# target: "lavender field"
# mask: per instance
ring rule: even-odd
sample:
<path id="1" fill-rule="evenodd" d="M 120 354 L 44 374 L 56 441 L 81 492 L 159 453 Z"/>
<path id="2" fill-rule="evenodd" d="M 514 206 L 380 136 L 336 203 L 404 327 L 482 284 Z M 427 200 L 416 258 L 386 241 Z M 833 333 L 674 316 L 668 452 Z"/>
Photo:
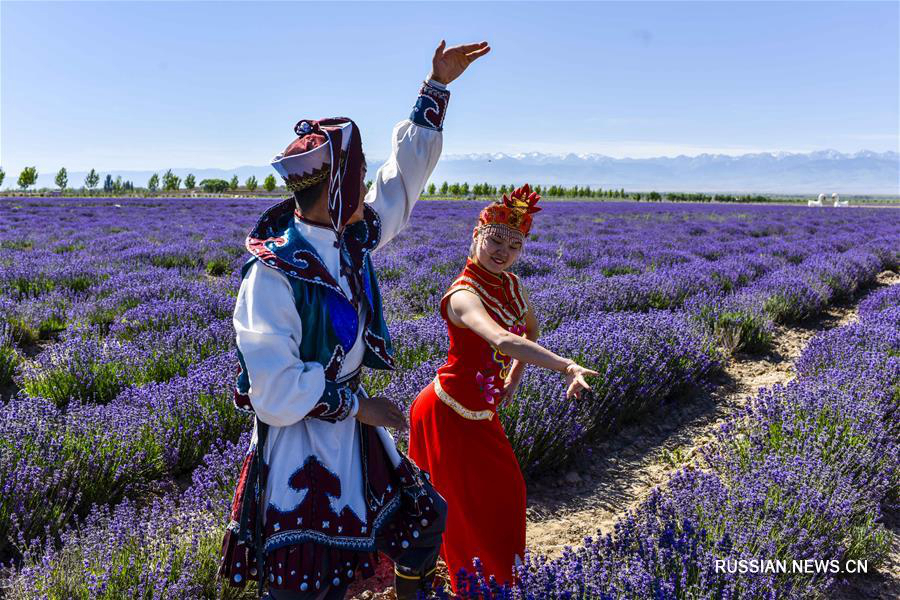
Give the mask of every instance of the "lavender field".
<path id="1" fill-rule="evenodd" d="M 0 562 L 0 594 L 12 598 L 216 598 L 214 575 L 232 493 L 253 423 L 231 405 L 236 361 L 231 316 L 246 253 L 242 240 L 271 199 L 61 199 L 0 199 Z M 814 210 L 790 206 L 546 202 L 515 270 L 526 286 L 542 329 L 542 344 L 602 373 L 580 402 L 567 402 L 559 375 L 529 368 L 516 399 L 501 409 L 502 422 L 529 482 L 566 468 L 590 441 L 610 435 L 663 404 L 686 401 L 694 391 L 714 385 L 714 373 L 736 354 L 767 351 L 775 327 L 813 317 L 830 305 L 858 299 L 883 271 L 900 269 L 900 217 L 891 209 Z M 684 469 L 635 511 L 625 515 L 612 536 L 593 538 L 553 560 L 532 548 L 515 589 L 500 590 L 474 579 L 471 597 L 556 598 L 805 598 L 828 592 L 835 577 L 715 573 L 716 558 L 877 558 L 887 552 L 878 507 L 900 497 L 900 294 L 896 285 L 867 296 L 858 322 L 814 338 L 797 365 L 800 376 L 789 385 L 759 392 L 740 421 L 721 430 L 701 469 Z M 437 313 L 438 299 L 465 263 L 471 232 L 482 203 L 430 201 L 418 203 L 407 230 L 374 256 L 399 369 L 366 374 L 367 391 L 386 395 L 405 408 L 431 379 L 447 353 L 446 327 Z M 253 587 L 242 593 L 225 586 L 225 597 L 253 598 Z"/>

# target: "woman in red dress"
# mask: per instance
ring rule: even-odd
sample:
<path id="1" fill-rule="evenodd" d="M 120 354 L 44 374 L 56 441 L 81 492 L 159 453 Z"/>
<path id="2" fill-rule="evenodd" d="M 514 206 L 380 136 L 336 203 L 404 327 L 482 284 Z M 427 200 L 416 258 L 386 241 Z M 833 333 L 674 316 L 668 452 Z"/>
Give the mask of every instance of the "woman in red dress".
<path id="1" fill-rule="evenodd" d="M 535 344 L 539 329 L 526 294 L 515 275 L 507 271 L 520 254 L 540 197 L 526 185 L 485 208 L 480 214 L 465 268 L 441 299 L 440 311 L 448 326 L 450 346 L 446 363 L 438 369 L 437 376 L 416 398 L 411 406 L 409 457 L 430 474 L 432 484 L 449 504 L 441 554 L 450 571 L 453 591 L 458 592 L 458 571 L 463 568 L 472 573 L 474 556 L 480 559 L 485 577 L 494 576 L 499 583 L 514 581 L 514 565 L 520 562 L 525 550 L 526 490 L 520 467 L 497 414 L 498 403 L 512 396 L 521 379 L 526 362 L 565 373 L 568 397 L 577 397 L 583 389 L 590 389 L 584 377 L 598 374 Z"/>

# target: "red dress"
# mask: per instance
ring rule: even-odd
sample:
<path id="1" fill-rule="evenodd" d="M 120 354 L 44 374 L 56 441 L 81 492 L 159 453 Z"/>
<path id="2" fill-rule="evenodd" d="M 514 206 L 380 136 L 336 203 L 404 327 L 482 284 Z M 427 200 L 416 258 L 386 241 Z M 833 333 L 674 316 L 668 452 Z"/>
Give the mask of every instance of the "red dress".
<path id="1" fill-rule="evenodd" d="M 439 368 L 435 380 L 420 392 L 411 407 L 409 457 L 430 474 L 432 483 L 449 504 L 441 554 L 449 569 L 454 592 L 458 591 L 457 573 L 461 567 L 473 573 L 472 559 L 477 556 L 482 562 L 485 578 L 493 574 L 498 582 L 513 581 L 513 565 L 523 557 L 525 546 L 526 489 L 518 462 L 497 414 L 497 398 L 503 390 L 512 359 L 494 348 L 470 329 L 457 327 L 447 318 L 447 305 L 450 295 L 462 289 L 470 290 L 479 295 L 489 315 L 501 326 L 517 334 L 524 333 L 527 308 L 516 276 L 510 273 L 494 274 L 468 259 L 466 267 L 441 299 L 440 311 L 448 326 L 450 345 L 446 363 Z"/>

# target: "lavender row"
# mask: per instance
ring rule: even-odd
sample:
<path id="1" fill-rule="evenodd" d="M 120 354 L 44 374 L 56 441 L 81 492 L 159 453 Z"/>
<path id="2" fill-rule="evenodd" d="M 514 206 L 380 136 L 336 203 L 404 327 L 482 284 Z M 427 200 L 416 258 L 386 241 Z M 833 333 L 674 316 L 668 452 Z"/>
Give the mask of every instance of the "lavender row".
<path id="1" fill-rule="evenodd" d="M 819 313 L 830 304 L 851 298 L 860 290 L 872 284 L 882 270 L 896 270 L 898 266 L 897 256 L 887 247 L 874 244 L 866 248 L 853 249 L 846 252 L 814 255 L 799 264 L 779 268 L 737 292 L 729 294 L 701 293 L 689 299 L 683 308 L 704 326 L 724 349 L 731 353 L 740 350 L 759 351 L 765 349 L 770 343 L 775 324 L 796 322 Z"/>
<path id="2" fill-rule="evenodd" d="M 869 327 L 871 345 L 860 347 L 851 325 L 821 337 L 856 353 L 869 367 L 861 372 L 846 368 L 843 361 L 824 358 L 820 344 L 811 344 L 799 364 L 809 364 L 795 383 L 762 392 L 748 408 L 746 426 L 735 422 L 717 433 L 717 444 L 703 454 L 706 469 L 685 468 L 677 472 L 667 487 L 655 490 L 644 504 L 618 522 L 612 535 L 591 539 L 555 560 L 529 554 L 518 587 L 503 590 L 473 576 L 470 598 L 632 598 L 807 597 L 828 587 L 834 578 L 770 574 L 741 575 L 715 572 L 715 560 L 752 560 L 762 557 L 873 557 L 885 549 L 879 546 L 876 500 L 897 484 L 896 475 L 885 472 L 898 462 L 898 418 L 887 410 L 896 399 L 885 382 L 900 382 L 900 369 L 895 356 L 900 344 L 881 342 L 900 317 L 900 309 L 895 306 L 865 317 L 860 327 Z M 144 507 L 126 501 L 113 508 L 99 506 L 82 526 L 64 530 L 61 545 L 32 549 L 23 568 L 6 573 L 9 598 L 52 597 L 128 597 L 211 598 L 216 596 L 215 568 L 222 527 L 230 507 L 230 496 L 248 440 L 246 432 L 236 443 L 216 447 L 193 474 L 193 485 L 183 494 L 170 493 Z"/>
<path id="3" fill-rule="evenodd" d="M 515 588 L 499 589 L 475 575 L 461 597 L 550 599 L 559 598 L 818 598 L 832 590 L 841 577 L 830 569 L 863 559 L 871 570 L 889 553 L 889 537 L 880 521 L 880 502 L 900 493 L 900 415 L 896 410 L 900 380 L 900 298 L 895 287 L 867 298 L 860 322 L 817 336 L 796 363 L 800 376 L 789 384 L 760 391 L 740 417 L 722 426 L 701 453 L 701 465 L 681 468 L 663 488 L 655 488 L 648 500 L 616 522 L 614 533 L 586 539 L 583 545 L 552 561 L 541 555 L 528 555 Z M 829 567 L 793 571 L 795 562 L 810 559 Z"/>
<path id="4" fill-rule="evenodd" d="M 225 522 L 230 514 L 231 494 L 237 480 L 235 465 L 240 464 L 250 440 L 250 432 L 245 432 L 234 442 L 216 442 L 199 467 L 193 471 L 192 482 L 185 492 L 169 491 L 141 506 L 127 499 L 114 506 L 100 504 L 91 511 L 81 525 L 68 527 L 61 532 L 59 542 L 30 547 L 26 552 L 21 566 L 0 568 L 0 583 L 9 599 L 53 598 L 87 598 L 101 600 L 117 600 L 121 598 L 144 598 L 189 599 L 219 597 L 214 576 Z M 234 590 L 224 585 L 225 598 L 234 597 Z"/>
<path id="5" fill-rule="evenodd" d="M 233 409 L 231 389 L 235 355 L 231 352 L 212 357 L 196 365 L 189 374 L 166 382 L 126 388 L 111 403 L 100 405 L 73 400 L 64 412 L 50 399 L 20 395 L 0 408 L 0 440 L 4 441 L 0 458 L 0 541 L 0 557 L 20 556 L 26 547 L 52 537 L 60 530 L 88 514 L 93 504 L 114 504 L 124 499 L 154 494 L 176 479 L 189 474 L 216 440 L 233 439 L 252 425 L 250 419 Z"/>
<path id="6" fill-rule="evenodd" d="M 32 545 L 24 552 L 24 566 L 8 573 L 16 597 L 50 593 L 94 597 L 130 596 L 147 589 L 154 576 L 165 578 L 151 584 L 166 597 L 212 597 L 212 564 L 227 516 L 228 502 L 242 456 L 237 447 L 231 449 L 231 462 L 193 471 L 195 487 L 182 497 L 168 493 L 159 501 L 141 509 L 128 500 L 128 496 L 114 508 L 102 503 L 89 513 L 83 524 L 62 528 L 61 545 Z M 584 435 L 597 428 L 614 426 L 608 414 L 589 414 L 600 405 L 613 405 L 642 397 L 658 399 L 681 384 L 690 384 L 713 365 L 708 348 L 691 336 L 690 324 L 682 317 L 668 311 L 656 311 L 649 314 L 601 315 L 572 328 L 561 328 L 547 336 L 546 343 L 560 351 L 584 354 L 594 364 L 605 363 L 607 381 L 594 397 L 586 397 L 582 408 L 585 421 L 571 423 L 582 431 L 559 448 L 563 459 Z M 525 466 L 530 455 L 535 469 L 549 468 L 552 459 L 535 461 L 536 454 L 529 449 L 543 443 L 554 445 L 554 434 L 546 427 L 534 431 L 533 421 L 548 422 L 545 415 L 566 404 L 560 380 L 542 380 L 536 371 L 525 376 L 522 398 L 501 414 L 508 431 L 517 432 L 512 438 Z M 433 377 L 437 358 L 427 358 L 409 371 L 412 376 L 399 378 L 388 385 L 390 397 L 398 397 L 404 388 L 417 393 L 421 383 Z M 398 354 L 413 363 L 416 355 L 431 356 L 436 349 L 411 344 L 429 325 L 398 327 L 398 338 L 409 341 Z M 148 561 L 168 543 L 173 551 L 161 568 L 152 571 Z M 181 390 L 171 390 L 170 397 L 187 396 L 199 383 L 185 380 Z M 122 475 L 135 475 L 141 461 L 128 457 L 133 470 Z M 126 400 L 121 395 L 111 404 L 94 408 L 108 410 Z M 135 388 L 134 394 L 158 397 L 145 388 Z M 206 529 L 195 530 L 195 523 L 206 523 Z M 184 580 L 174 574 L 195 573 Z M 117 572 L 127 564 L 127 576 Z M 648 407 L 632 405 L 634 412 Z M 208 503 L 197 500 L 205 493 Z M 64 565 L 78 565 L 74 571 Z M 205 422 L 203 428 L 216 429 Z M 159 431 L 168 431 L 162 423 Z M 198 432 L 189 432 L 188 439 Z"/>
<path id="7" fill-rule="evenodd" d="M 59 204 L 22 202 L 31 214 L 0 212 L 0 262 L 13 268 L 1 284 L 0 310 L 10 327 L 0 347 L 0 366 L 13 363 L 17 382 L 46 410 L 48 397 L 64 419 L 76 431 L 86 403 L 110 403 L 93 409 L 113 411 L 121 396 L 183 374 L 204 357 L 230 349 L 230 337 L 190 325 L 211 322 L 225 330 L 237 285 L 236 270 L 243 261 L 239 242 L 263 206 L 239 202 L 180 200 L 121 206 L 95 201 L 75 204 L 55 239 L 46 238 L 41 221 L 59 209 Z M 552 287 L 564 293 L 553 306 L 569 307 L 591 281 L 614 290 L 629 281 L 635 307 L 676 306 L 709 289 L 732 292 L 784 266 L 800 263 L 817 254 L 845 252 L 863 243 L 881 248 L 897 231 L 871 211 L 858 211 L 850 217 L 826 218 L 797 211 L 654 209 L 624 205 L 552 205 L 546 227 L 530 242 L 519 268 L 538 305 L 542 287 Z M 374 375 L 368 384 L 406 402 L 428 382 L 446 349 L 443 332 L 434 314 L 437 298 L 461 266 L 477 206 L 467 203 L 419 204 L 409 229 L 376 257 L 391 312 L 402 372 L 392 378 Z M 503 414 L 504 423 L 522 432 L 516 443 L 525 468 L 537 471 L 567 457 L 587 433 L 613 424 L 607 405 L 627 414 L 641 410 L 633 395 L 647 392 L 646 402 L 658 402 L 680 387 L 702 379 L 703 352 L 696 352 L 698 333 L 678 347 L 664 337 L 638 347 L 649 353 L 675 349 L 688 365 L 655 365 L 659 374 L 641 368 L 639 354 L 597 342 L 597 362 L 612 356 L 610 377 L 635 377 L 641 383 L 622 390 L 610 385 L 590 411 L 569 420 L 564 436 L 533 426 L 561 387 L 558 381 L 535 381 L 535 399 Z M 189 459 L 179 468 L 142 469 L 144 462 L 136 460 L 133 491 L 193 466 Z M 132 436 L 126 426 L 120 439 L 102 440 L 128 457 L 140 451 L 143 438 Z M 69 477 L 67 468 L 37 459 L 39 478 Z M 222 225 L 187 236 L 184 226 L 203 218 Z M 547 443 L 547 461 L 527 448 L 532 443 Z M 32 359 L 25 358 L 29 344 L 51 345 Z M 224 420 L 203 433 L 211 439 L 229 428 Z M 183 431 L 176 420 L 162 420 L 174 439 Z M 61 461 L 78 464 L 79 456 L 63 454 Z M 77 488 L 88 489 L 89 479 L 81 473 Z M 649 324 L 662 317 L 652 314 L 641 317 Z M 200 342 L 184 350 L 178 341 Z M 571 237 L 578 230 L 590 243 Z M 111 493 L 109 502 L 130 495 Z"/>

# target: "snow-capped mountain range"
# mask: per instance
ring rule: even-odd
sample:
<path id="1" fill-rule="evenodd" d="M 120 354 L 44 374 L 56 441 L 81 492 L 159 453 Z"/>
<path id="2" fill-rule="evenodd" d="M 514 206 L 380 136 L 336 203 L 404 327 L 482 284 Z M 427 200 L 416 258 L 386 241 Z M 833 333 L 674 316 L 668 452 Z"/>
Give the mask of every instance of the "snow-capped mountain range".
<path id="1" fill-rule="evenodd" d="M 624 188 L 631 191 L 692 192 L 817 194 L 822 193 L 900 195 L 900 155 L 895 151 L 877 152 L 865 150 L 850 154 L 828 149 L 809 153 L 769 152 L 738 155 L 716 154 L 646 158 L 615 158 L 599 154 L 487 153 L 443 156 L 431 178 L 432 182 L 485 182 L 493 184 L 589 185 L 595 188 Z M 173 168 L 173 173 L 182 178 L 192 172 L 198 181 L 208 178 L 230 179 L 235 173 L 242 184 L 250 175 L 255 175 L 260 183 L 274 170 L 269 165 L 236 167 L 232 169 L 198 168 Z M 153 171 L 101 171 L 100 188 L 107 172 L 133 182 L 138 186 L 145 186 Z M 37 187 L 54 187 L 55 172 L 40 172 Z M 69 172 L 69 187 L 81 187 L 86 172 Z M 4 188 L 15 187 L 18 174 L 7 173 Z M 370 164 L 379 165 L 384 161 L 375 160 Z M 161 175 L 166 168 L 155 171 Z"/>
<path id="2" fill-rule="evenodd" d="M 835 192 L 849 194 L 900 194 L 900 154 L 891 151 L 879 153 L 865 150 L 850 155 L 830 149 L 808 153 L 770 152 L 738 155 L 710 154 L 687 156 L 644 158 L 614 158 L 599 154 L 555 154 L 533 153 L 511 154 L 473 154 L 443 157 L 431 179 L 437 181 L 486 181 L 490 183 L 515 183 L 526 181 L 544 184 L 579 185 L 642 191 L 753 192 L 814 194 Z"/>

